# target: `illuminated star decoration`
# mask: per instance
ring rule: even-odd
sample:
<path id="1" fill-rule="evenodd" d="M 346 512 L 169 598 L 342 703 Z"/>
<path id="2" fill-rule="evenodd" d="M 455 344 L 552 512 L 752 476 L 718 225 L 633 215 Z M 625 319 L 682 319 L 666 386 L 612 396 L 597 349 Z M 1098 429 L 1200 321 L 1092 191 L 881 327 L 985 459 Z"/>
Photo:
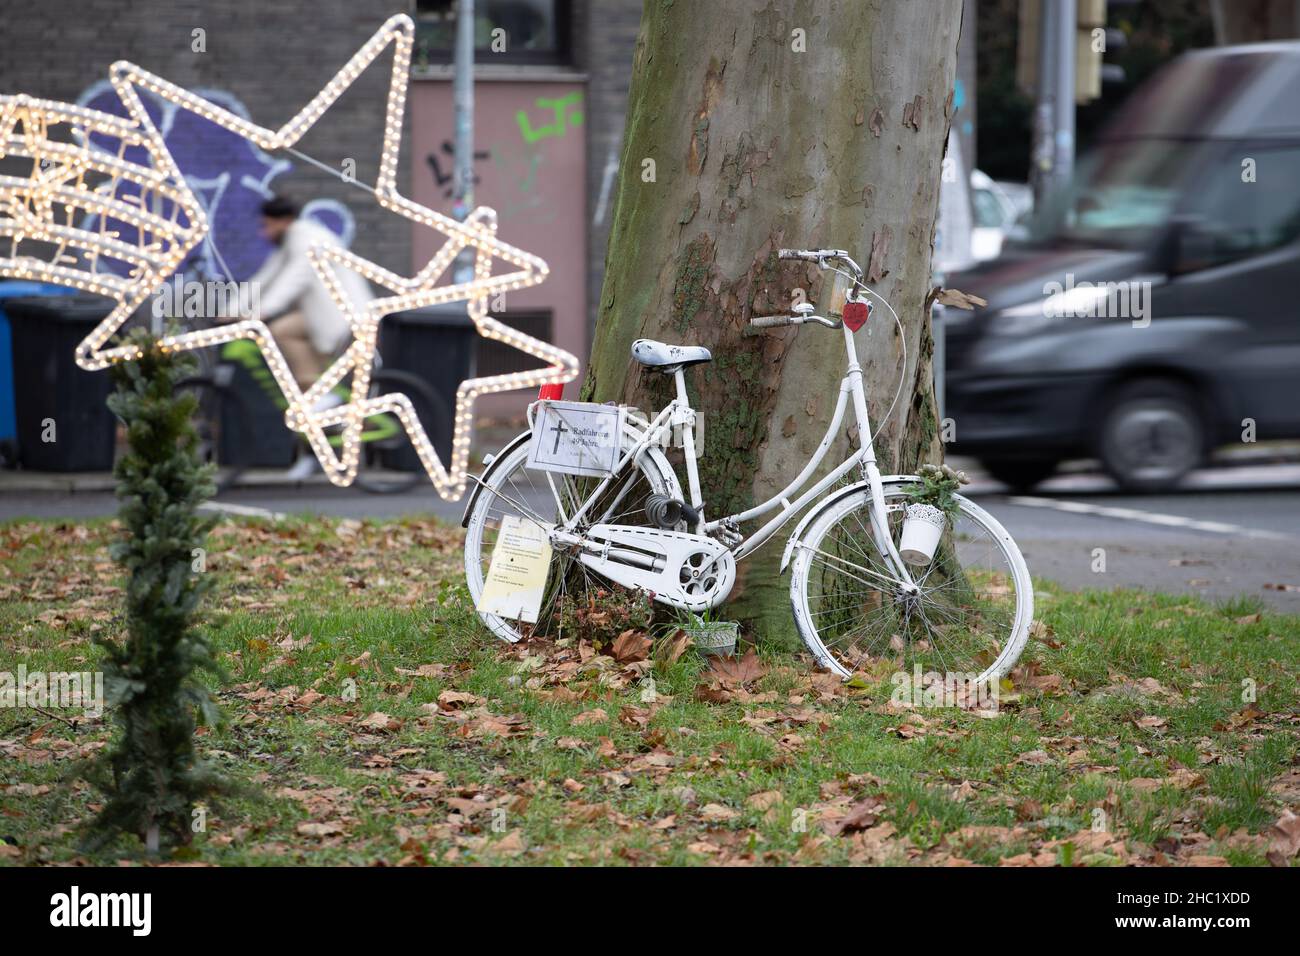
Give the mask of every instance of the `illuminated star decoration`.
<path id="1" fill-rule="evenodd" d="M 9 258 L 0 245 L 0 273 L 55 282 L 115 297 L 119 304 L 77 348 L 77 364 L 90 370 L 139 356 L 132 346 L 106 347 L 109 339 L 207 234 L 207 219 L 145 110 L 135 87 L 192 111 L 270 151 L 292 147 L 391 42 L 395 47 L 382 153 L 373 193 L 381 206 L 446 235 L 447 241 L 415 276 L 401 277 L 345 249 L 323 246 L 308 251 L 312 266 L 351 326 L 354 341 L 308 390 L 300 390 L 265 323 L 258 318 L 167 336 L 159 341 L 167 349 L 203 348 L 244 337 L 257 343 L 288 403 L 286 424 L 305 435 L 332 483 L 348 486 L 357 474 L 365 418 L 385 412 L 398 416 L 436 490 L 447 501 L 461 498 L 466 486 L 473 403 L 481 394 L 569 382 L 578 375 L 578 359 L 569 352 L 521 333 L 486 314 L 489 297 L 542 282 L 549 270 L 544 260 L 497 240 L 495 212 L 480 206 L 461 223 L 398 194 L 395 183 L 414 25 L 406 14 L 390 18 L 298 115 L 276 131 L 263 128 L 128 62 L 114 63 L 109 78 L 134 123 L 84 108 L 21 97 L 0 97 L 0 160 L 7 150 L 34 161 L 27 179 L 0 176 L 0 239 L 11 238 Z M 466 380 L 458 385 L 450 464 L 443 465 L 406 396 L 397 392 L 367 398 L 381 318 L 388 313 L 463 300 L 479 333 L 549 363 L 543 368 Z M 342 290 L 333 267 L 348 268 L 391 292 L 358 308 Z M 132 267 L 126 278 L 90 274 L 73 266 L 83 259 L 92 266 L 101 255 L 123 260 Z M 465 248 L 473 251 L 474 273 L 470 282 L 437 284 Z M 313 406 L 350 373 L 351 401 L 317 413 Z M 116 156 L 86 149 L 91 135 L 115 137 L 121 144 Z M 19 245 L 26 240 L 54 243 L 54 253 L 44 258 L 20 255 Z M 137 243 L 126 243 L 104 226 L 109 217 L 136 227 Z M 99 231 L 76 230 L 72 207 L 98 213 Z M 78 146 L 52 142 L 47 134 L 51 121 L 68 125 Z M 124 157 L 129 149 L 144 150 L 150 165 L 131 163 Z M 325 429 L 342 426 L 342 439 L 337 456 Z M 492 275 L 494 257 L 516 267 L 515 271 Z M 124 182 L 142 189 L 139 198 L 120 195 Z M 55 206 L 64 205 L 66 225 L 56 223 Z M 104 181 L 86 182 L 86 170 L 96 171 Z M 67 255 L 67 246 L 75 246 L 81 257 Z"/>

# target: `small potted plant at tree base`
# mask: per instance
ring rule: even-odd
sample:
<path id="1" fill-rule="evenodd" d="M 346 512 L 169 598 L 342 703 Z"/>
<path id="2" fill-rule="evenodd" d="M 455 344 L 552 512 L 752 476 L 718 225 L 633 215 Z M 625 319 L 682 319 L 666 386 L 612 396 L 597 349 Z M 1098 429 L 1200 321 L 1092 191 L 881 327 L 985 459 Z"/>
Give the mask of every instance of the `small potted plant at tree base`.
<path id="1" fill-rule="evenodd" d="M 679 625 L 692 641 L 697 650 L 705 655 L 727 656 L 733 654 L 738 638 L 739 623 L 735 622 L 719 620 L 714 617 L 712 611 L 707 610 L 698 616 L 688 612 L 683 615 Z"/>
<path id="2" fill-rule="evenodd" d="M 920 482 L 907 488 L 911 500 L 905 507 L 905 515 L 899 547 L 899 555 L 909 564 L 924 566 L 931 561 L 948 520 L 955 517 L 959 509 L 955 495 L 961 485 L 969 483 L 967 475 L 946 465 L 925 464 L 917 472 Z"/>

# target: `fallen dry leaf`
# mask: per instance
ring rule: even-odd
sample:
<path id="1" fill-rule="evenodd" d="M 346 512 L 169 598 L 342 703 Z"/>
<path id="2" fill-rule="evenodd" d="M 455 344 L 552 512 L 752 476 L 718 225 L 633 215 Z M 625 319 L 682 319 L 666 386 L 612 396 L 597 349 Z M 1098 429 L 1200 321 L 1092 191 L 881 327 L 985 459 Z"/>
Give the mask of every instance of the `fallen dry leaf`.
<path id="1" fill-rule="evenodd" d="M 321 838 L 344 833 L 344 828 L 340 823 L 334 822 L 316 823 L 315 821 L 297 824 L 296 832 L 303 836 Z"/>
<path id="2" fill-rule="evenodd" d="M 1271 865 L 1285 867 L 1300 851 L 1300 816 L 1288 809 L 1283 811 L 1282 815 L 1265 834 L 1269 842 L 1269 849 L 1266 856 Z"/>
<path id="3" fill-rule="evenodd" d="M 772 790 L 755 793 L 749 796 L 745 801 L 747 806 L 760 811 L 766 810 L 773 806 L 782 802 L 784 798 L 780 791 Z"/>
<path id="4" fill-rule="evenodd" d="M 647 660 L 652 643 L 651 638 L 643 632 L 632 630 L 625 630 L 616 639 L 611 648 L 611 654 L 618 663 L 628 663 Z"/>
<path id="5" fill-rule="evenodd" d="M 441 691 L 438 697 L 438 705 L 443 710 L 455 710 L 467 706 L 475 706 L 483 702 L 484 699 L 473 694 L 449 689 Z"/>
<path id="6" fill-rule="evenodd" d="M 729 657 L 713 657 L 708 675 L 725 685 L 739 687 L 758 680 L 767 673 L 767 668 L 762 663 L 752 648 L 739 658 Z"/>
<path id="7" fill-rule="evenodd" d="M 402 722 L 383 712 L 374 712 L 362 721 L 359 726 L 371 730 L 382 732 L 394 732 L 401 729 Z"/>
<path id="8" fill-rule="evenodd" d="M 829 836 L 838 836 L 844 833 L 865 830 L 875 825 L 879 818 L 879 813 L 885 803 L 884 798 L 877 796 L 870 796 L 856 803 L 842 816 L 823 820 L 822 828 Z"/>
<path id="9" fill-rule="evenodd" d="M 733 809 L 717 803 L 709 803 L 702 807 L 699 812 L 701 819 L 710 823 L 726 822 L 735 819 L 739 814 Z"/>
<path id="10" fill-rule="evenodd" d="M 607 712 L 601 708 L 595 708 L 576 715 L 570 722 L 571 726 L 587 726 L 607 722 L 609 719 Z"/>

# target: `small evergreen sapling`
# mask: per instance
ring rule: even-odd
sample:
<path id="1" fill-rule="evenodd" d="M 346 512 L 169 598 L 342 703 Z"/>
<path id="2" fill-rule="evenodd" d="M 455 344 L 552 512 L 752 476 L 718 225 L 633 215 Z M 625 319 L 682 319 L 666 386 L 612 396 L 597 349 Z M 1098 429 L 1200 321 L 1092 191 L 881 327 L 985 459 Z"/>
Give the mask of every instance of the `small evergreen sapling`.
<path id="1" fill-rule="evenodd" d="M 195 369 L 190 354 L 163 351 L 144 330 L 137 330 L 127 340 L 143 350 L 140 359 L 112 367 L 116 389 L 107 404 L 126 425 L 128 450 L 115 467 L 123 538 L 112 546 L 111 555 L 127 571 L 125 641 L 99 640 L 105 651 L 105 684 L 117 733 L 110 749 L 96 763 L 90 779 L 104 792 L 105 804 L 91 826 L 91 846 L 103 846 L 119 833 L 137 834 L 152 852 L 190 843 L 195 805 L 229 789 L 228 782 L 198 757 L 194 741 L 196 722 L 211 725 L 220 717 L 213 697 L 196 678 L 197 669 L 219 672 L 206 637 L 196 625 L 198 606 L 211 587 L 211 578 L 196 560 L 217 517 L 201 515 L 198 506 L 214 492 L 210 469 L 196 455 L 197 436 L 191 420 L 197 404 L 193 395 L 177 391 L 178 384 Z"/>

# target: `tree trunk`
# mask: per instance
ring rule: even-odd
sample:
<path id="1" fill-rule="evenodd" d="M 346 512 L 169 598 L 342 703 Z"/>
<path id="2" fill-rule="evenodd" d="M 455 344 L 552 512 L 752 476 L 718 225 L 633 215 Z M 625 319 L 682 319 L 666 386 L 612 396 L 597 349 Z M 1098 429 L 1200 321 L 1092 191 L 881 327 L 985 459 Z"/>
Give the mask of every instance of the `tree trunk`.
<path id="1" fill-rule="evenodd" d="M 873 288 L 896 307 L 906 335 L 906 369 L 894 320 L 880 307 L 856 338 L 882 470 L 904 470 L 941 455 L 933 392 L 927 296 L 943 155 L 951 110 L 962 0 L 799 2 L 646 0 L 634 61 L 622 160 L 593 351 L 583 396 L 595 401 L 621 401 L 650 412 L 671 396 L 671 379 L 630 363 L 630 345 L 637 337 L 704 345 L 713 351 L 714 362 L 686 371 L 693 403 L 705 420 L 701 478 L 708 518 L 734 513 L 772 496 L 794 478 L 815 450 L 829 424 L 845 362 L 841 333 L 814 326 L 747 334 L 749 316 L 788 312 L 801 293 L 815 304 L 821 279 L 813 266 L 776 260 L 778 247 L 842 247 L 863 265 Z M 731 610 L 764 638 L 793 634 L 786 581 L 777 573 L 784 534 L 742 564 Z M 823 467 L 827 471 L 857 445 L 856 428 L 846 428 Z M 897 409 L 884 421 L 901 375 L 905 379 Z"/>

